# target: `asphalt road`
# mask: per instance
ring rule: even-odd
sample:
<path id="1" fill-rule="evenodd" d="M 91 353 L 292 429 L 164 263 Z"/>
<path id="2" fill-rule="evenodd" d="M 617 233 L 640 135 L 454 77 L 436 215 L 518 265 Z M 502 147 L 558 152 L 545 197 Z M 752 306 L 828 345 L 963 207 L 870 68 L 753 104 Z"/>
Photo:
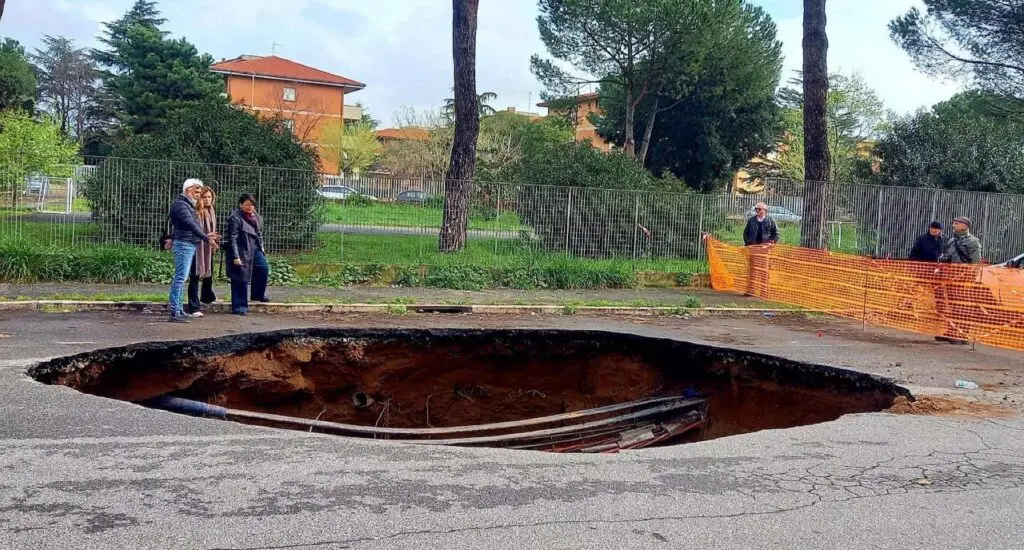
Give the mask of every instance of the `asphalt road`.
<path id="1" fill-rule="evenodd" d="M 146 340 L 179 339 L 302 326 L 468 326 L 578 328 L 618 330 L 734 346 L 889 375 L 923 393 L 935 392 L 968 375 L 997 391 L 958 394 L 999 402 L 1019 401 L 1024 368 L 1021 353 L 953 348 L 892 331 L 862 331 L 855 325 L 827 320 L 665 319 L 610 320 L 573 317 L 315 316 L 212 317 L 182 327 L 142 314 L 39 314 L 0 315 L 0 548 L 65 549 L 133 548 L 260 549 L 417 548 L 1023 548 L 1024 528 L 1024 420 L 927 417 L 881 414 L 851 415 L 831 423 L 738 436 L 701 443 L 608 456 L 577 456 L 494 450 L 424 448 L 258 428 L 180 416 L 38 384 L 24 375 L 26 367 L 46 357 Z"/>

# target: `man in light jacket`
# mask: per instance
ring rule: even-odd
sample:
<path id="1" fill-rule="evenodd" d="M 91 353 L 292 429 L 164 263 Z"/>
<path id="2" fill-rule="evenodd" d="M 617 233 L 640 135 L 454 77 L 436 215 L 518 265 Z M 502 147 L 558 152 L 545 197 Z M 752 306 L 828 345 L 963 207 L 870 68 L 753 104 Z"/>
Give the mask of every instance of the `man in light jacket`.
<path id="1" fill-rule="evenodd" d="M 174 260 L 174 274 L 170 288 L 169 299 L 170 321 L 178 323 L 189 323 L 191 318 L 183 310 L 183 296 L 186 280 L 193 263 L 197 245 L 201 242 L 215 241 L 220 237 L 216 232 L 206 233 L 201 226 L 196 206 L 203 184 L 201 180 L 188 178 L 183 184 L 182 193 L 171 205 L 169 213 L 173 243 L 171 249 Z"/>
<path id="2" fill-rule="evenodd" d="M 936 289 L 936 307 L 939 314 L 946 319 L 947 328 L 943 336 L 936 336 L 936 340 L 943 341 L 956 345 L 965 345 L 969 343 L 965 338 L 970 319 L 986 315 L 976 310 L 969 305 L 982 297 L 976 292 L 972 292 L 958 280 L 968 275 L 960 270 L 952 270 L 948 276 L 952 278 Z M 970 233 L 972 222 L 970 218 L 961 216 L 953 220 L 954 235 L 944 242 L 938 259 L 939 263 L 962 264 L 980 264 L 982 257 L 982 247 L 979 239 Z"/>

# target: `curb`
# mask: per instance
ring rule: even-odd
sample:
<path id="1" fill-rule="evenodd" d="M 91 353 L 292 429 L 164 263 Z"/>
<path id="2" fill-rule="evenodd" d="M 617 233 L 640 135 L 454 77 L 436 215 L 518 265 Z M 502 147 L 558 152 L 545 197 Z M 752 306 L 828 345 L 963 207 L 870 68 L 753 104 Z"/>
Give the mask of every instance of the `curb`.
<path id="1" fill-rule="evenodd" d="M 344 314 L 377 313 L 383 314 L 428 313 L 514 315 L 590 315 L 613 316 L 698 315 L 774 316 L 800 315 L 810 313 L 827 313 L 813 310 L 707 307 L 689 309 L 678 306 L 584 306 L 562 305 L 461 305 L 431 304 L 327 304 L 305 303 L 252 303 L 249 311 L 260 313 L 325 313 Z M 44 312 L 57 313 L 114 311 L 131 312 L 166 312 L 167 304 L 162 302 L 97 301 L 34 300 L 0 302 L 0 312 Z M 230 304 L 220 302 L 205 306 L 208 313 L 230 313 Z"/>

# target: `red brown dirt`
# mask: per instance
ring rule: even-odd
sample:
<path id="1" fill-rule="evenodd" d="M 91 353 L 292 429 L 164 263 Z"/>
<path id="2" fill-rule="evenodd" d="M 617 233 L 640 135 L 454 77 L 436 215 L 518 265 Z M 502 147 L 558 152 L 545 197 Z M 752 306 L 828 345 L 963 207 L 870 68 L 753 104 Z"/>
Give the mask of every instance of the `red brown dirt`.
<path id="1" fill-rule="evenodd" d="M 910 401 L 904 397 L 899 396 L 887 411 L 896 414 L 908 414 L 928 416 L 944 416 L 986 418 L 1002 418 L 1015 416 L 1016 410 L 998 405 L 948 397 L 930 396 L 917 397 L 915 401 Z"/>

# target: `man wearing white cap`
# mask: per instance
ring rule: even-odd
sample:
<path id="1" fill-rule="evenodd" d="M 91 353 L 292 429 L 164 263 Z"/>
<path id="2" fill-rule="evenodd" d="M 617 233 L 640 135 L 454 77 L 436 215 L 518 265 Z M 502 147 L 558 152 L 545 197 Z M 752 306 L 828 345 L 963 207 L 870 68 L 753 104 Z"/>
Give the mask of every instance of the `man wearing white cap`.
<path id="1" fill-rule="evenodd" d="M 183 184 L 182 195 L 173 202 L 169 212 L 173 242 L 171 249 L 173 254 L 175 271 L 170 288 L 169 298 L 170 322 L 186 323 L 190 322 L 183 309 L 183 296 L 186 280 L 192 265 L 197 246 L 201 242 L 216 241 L 220 236 L 215 232 L 205 233 L 201 225 L 196 208 L 196 203 L 203 187 L 202 181 L 195 179 L 187 179 Z"/>

